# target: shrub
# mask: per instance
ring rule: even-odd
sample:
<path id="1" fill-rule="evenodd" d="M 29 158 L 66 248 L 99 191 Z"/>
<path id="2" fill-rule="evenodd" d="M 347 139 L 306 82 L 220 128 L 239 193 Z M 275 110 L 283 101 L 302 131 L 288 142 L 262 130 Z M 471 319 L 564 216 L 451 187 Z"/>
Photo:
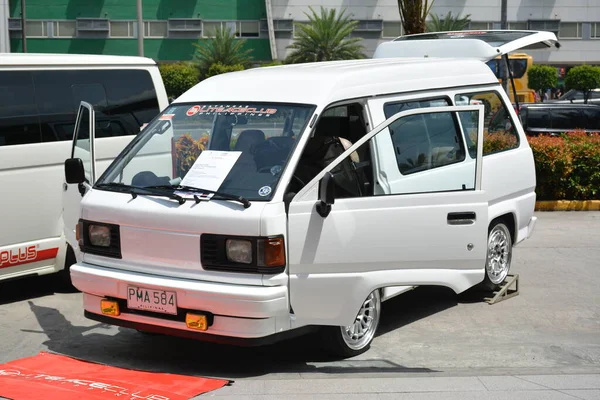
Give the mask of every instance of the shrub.
<path id="1" fill-rule="evenodd" d="M 587 103 L 589 90 L 600 87 L 600 67 L 598 67 L 587 65 L 580 65 L 569 70 L 565 77 L 565 82 L 567 89 L 572 89 L 584 91 L 584 102 Z"/>
<path id="2" fill-rule="evenodd" d="M 583 131 L 567 132 L 560 136 L 544 136 L 528 137 L 528 141 L 533 152 L 536 169 L 536 188 L 537 200 L 600 200 L 600 133 L 588 134 Z M 497 150 L 509 148 L 514 142 L 514 136 L 502 133 L 484 134 L 484 156 Z"/>
<path id="3" fill-rule="evenodd" d="M 238 64 L 234 65 L 224 65 L 220 63 L 215 63 L 210 66 L 206 74 L 206 78 L 217 75 L 225 73 L 244 70 L 245 69 L 243 65 Z"/>
<path id="4" fill-rule="evenodd" d="M 533 89 L 537 91 L 541 91 L 552 88 L 556 87 L 558 82 L 556 68 L 550 66 L 544 65 L 534 65 L 528 70 L 529 88 Z M 540 97 L 543 99 L 543 96 Z"/>
<path id="5" fill-rule="evenodd" d="M 193 64 L 180 62 L 181 63 L 166 64 L 162 64 L 159 68 L 168 96 L 171 97 L 176 98 L 199 82 L 199 71 Z"/>

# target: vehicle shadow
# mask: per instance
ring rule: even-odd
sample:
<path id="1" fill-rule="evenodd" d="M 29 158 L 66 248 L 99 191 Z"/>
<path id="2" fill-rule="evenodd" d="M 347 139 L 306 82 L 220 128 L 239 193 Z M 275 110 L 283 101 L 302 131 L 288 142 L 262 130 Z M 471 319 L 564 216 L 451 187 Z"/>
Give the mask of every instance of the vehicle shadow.
<path id="1" fill-rule="evenodd" d="M 388 300 L 382 304 L 382 315 L 379 327 L 376 336 L 383 335 L 387 333 L 455 306 L 458 304 L 457 295 L 449 288 L 438 286 L 422 286 Z"/>
<path id="2" fill-rule="evenodd" d="M 29 305 L 48 340 L 43 343 L 49 351 L 75 358 L 124 368 L 231 379 L 253 377 L 276 373 L 321 373 L 328 374 L 365 373 L 421 373 L 440 372 L 427 368 L 414 368 L 398 364 L 385 359 L 338 359 L 332 358 L 318 345 L 319 339 L 315 333 L 261 347 L 241 347 L 200 342 L 195 340 L 140 333 L 132 329 L 116 328 L 100 323 L 91 323 L 87 326 L 74 326 L 58 309 L 37 305 L 29 299 Z M 385 302 L 379 333 L 381 335 L 456 305 L 456 294 L 446 289 L 422 287 Z"/>
<path id="3" fill-rule="evenodd" d="M 74 288 L 68 288 L 61 284 L 58 278 L 54 273 L 50 275 L 34 276 L 12 280 L 0 281 L 0 305 L 8 304 L 26 300 L 48 296 L 57 293 L 75 293 L 78 291 Z"/>

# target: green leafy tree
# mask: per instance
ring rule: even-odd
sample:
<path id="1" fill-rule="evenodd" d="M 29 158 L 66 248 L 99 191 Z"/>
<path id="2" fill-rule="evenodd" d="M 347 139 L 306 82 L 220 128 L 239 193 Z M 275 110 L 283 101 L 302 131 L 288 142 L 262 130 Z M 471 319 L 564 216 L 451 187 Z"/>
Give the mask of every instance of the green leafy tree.
<path id="1" fill-rule="evenodd" d="M 600 88 L 600 67 L 598 67 L 587 65 L 582 65 L 570 69 L 565 78 L 565 82 L 567 89 L 581 90 L 584 94 L 584 102 L 587 103 L 590 89 Z"/>
<path id="2" fill-rule="evenodd" d="M 556 68 L 550 66 L 544 65 L 533 65 L 528 71 L 529 87 L 534 90 L 539 91 L 543 91 L 552 88 L 556 87 L 558 83 L 557 73 Z M 543 102 L 543 95 L 540 96 Z"/>
<path id="3" fill-rule="evenodd" d="M 245 49 L 246 39 L 237 39 L 234 33 L 228 28 L 217 27 L 214 38 L 200 44 L 194 43 L 196 49 L 194 55 L 194 60 L 197 64 L 202 76 L 205 77 L 210 67 L 214 64 L 229 65 L 241 65 L 245 68 L 251 65 L 252 59 L 251 55 L 252 49 Z"/>
<path id="4" fill-rule="evenodd" d="M 175 98 L 179 96 L 199 82 L 199 71 L 194 65 L 187 63 L 179 62 L 181 63 L 162 64 L 159 68 L 165 87 L 167 94 L 170 98 Z"/>
<path id="5" fill-rule="evenodd" d="M 286 58 L 285 63 L 298 63 L 356 59 L 365 58 L 364 49 L 361 43 L 362 38 L 348 38 L 357 25 L 359 21 L 350 21 L 343 11 L 338 14 L 336 9 L 327 10 L 321 7 L 319 16 L 310 6 L 310 14 L 305 13 L 310 22 L 306 24 L 295 23 L 295 27 L 299 31 L 298 36 L 294 42 L 287 47 L 293 50 Z"/>
<path id="6" fill-rule="evenodd" d="M 234 65 L 224 65 L 220 63 L 215 63 L 210 66 L 206 74 L 206 78 L 217 75 L 230 72 L 240 71 L 245 69 L 243 65 L 238 64 Z"/>
<path id="7" fill-rule="evenodd" d="M 431 20 L 426 23 L 428 33 L 429 32 L 459 31 L 463 30 L 467 27 L 470 22 L 471 13 L 466 15 L 467 16 L 462 16 L 459 14 L 455 16 L 449 11 L 444 17 L 440 18 L 436 14 L 431 14 Z"/>
<path id="8" fill-rule="evenodd" d="M 435 0 L 398 0 L 398 6 L 403 27 L 404 33 L 407 34 L 425 33 L 427 28 L 426 24 L 426 20 L 429 14 L 434 1 Z"/>

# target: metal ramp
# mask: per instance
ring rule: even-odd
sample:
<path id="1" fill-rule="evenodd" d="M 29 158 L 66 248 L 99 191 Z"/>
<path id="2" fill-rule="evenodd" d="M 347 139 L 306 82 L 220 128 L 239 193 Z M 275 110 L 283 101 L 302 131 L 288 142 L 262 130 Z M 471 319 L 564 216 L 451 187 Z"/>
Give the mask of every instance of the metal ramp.
<path id="1" fill-rule="evenodd" d="M 510 275 L 510 273 L 503 283 L 500 289 L 493 292 L 494 296 L 492 297 L 485 297 L 484 299 L 488 304 L 492 305 L 501 301 L 519 295 L 519 274 Z M 514 289 L 509 289 L 514 285 Z"/>

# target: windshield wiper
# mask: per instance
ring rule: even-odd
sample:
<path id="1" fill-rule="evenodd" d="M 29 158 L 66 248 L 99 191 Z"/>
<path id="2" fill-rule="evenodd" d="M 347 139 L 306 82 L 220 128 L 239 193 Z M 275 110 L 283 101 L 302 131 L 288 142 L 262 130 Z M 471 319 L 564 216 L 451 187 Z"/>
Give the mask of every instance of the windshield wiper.
<path id="1" fill-rule="evenodd" d="M 226 200 L 230 200 L 237 201 L 243 204 L 244 208 L 248 208 L 252 205 L 249 200 L 243 197 L 221 192 L 198 188 L 189 186 L 175 184 L 173 185 L 166 185 L 146 186 L 142 188 L 147 189 L 171 189 L 175 191 L 185 191 L 195 193 L 201 193 L 212 194 L 222 199 Z M 194 195 L 194 198 L 197 204 L 202 201 L 198 196 Z"/>
<path id="2" fill-rule="evenodd" d="M 134 199 L 139 195 L 145 195 L 160 196 L 169 198 L 178 201 L 180 205 L 185 203 L 186 199 L 172 192 L 167 192 L 157 189 L 161 189 L 159 188 L 130 186 L 125 184 L 112 182 L 110 183 L 102 183 L 95 186 L 98 188 L 103 188 L 131 194 Z"/>

